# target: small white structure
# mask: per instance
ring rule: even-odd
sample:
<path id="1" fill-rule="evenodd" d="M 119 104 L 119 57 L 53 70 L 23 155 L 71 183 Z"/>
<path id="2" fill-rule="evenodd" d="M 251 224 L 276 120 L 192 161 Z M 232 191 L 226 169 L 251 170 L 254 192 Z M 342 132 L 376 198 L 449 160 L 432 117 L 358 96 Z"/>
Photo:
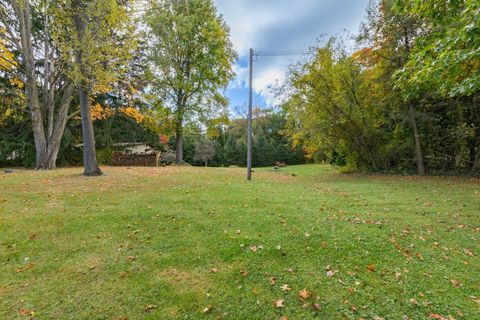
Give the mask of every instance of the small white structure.
<path id="1" fill-rule="evenodd" d="M 142 142 L 137 142 L 135 143 L 121 143 L 113 144 L 113 147 L 124 147 L 124 152 L 127 154 L 150 154 L 155 152 L 155 150 L 154 146 L 148 143 Z"/>
<path id="2" fill-rule="evenodd" d="M 124 143 L 116 143 L 112 145 L 111 146 L 115 148 L 124 148 L 123 152 L 127 154 L 150 154 L 155 152 L 156 151 L 153 145 L 149 143 L 143 142 L 128 142 Z M 78 145 L 74 145 L 74 147 L 79 148 L 83 148 L 83 144 L 76 144 Z"/>

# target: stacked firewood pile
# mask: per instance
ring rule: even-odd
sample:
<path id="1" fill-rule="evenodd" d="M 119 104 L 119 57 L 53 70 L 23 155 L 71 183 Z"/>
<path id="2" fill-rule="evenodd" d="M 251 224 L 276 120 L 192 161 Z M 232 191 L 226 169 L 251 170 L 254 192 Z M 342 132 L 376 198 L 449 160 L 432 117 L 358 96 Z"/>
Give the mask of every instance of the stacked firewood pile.
<path id="1" fill-rule="evenodd" d="M 159 161 L 160 153 L 156 151 L 148 154 L 129 154 L 121 152 L 114 152 L 112 158 L 112 165 L 115 166 L 151 166 L 151 167 L 159 165 Z"/>

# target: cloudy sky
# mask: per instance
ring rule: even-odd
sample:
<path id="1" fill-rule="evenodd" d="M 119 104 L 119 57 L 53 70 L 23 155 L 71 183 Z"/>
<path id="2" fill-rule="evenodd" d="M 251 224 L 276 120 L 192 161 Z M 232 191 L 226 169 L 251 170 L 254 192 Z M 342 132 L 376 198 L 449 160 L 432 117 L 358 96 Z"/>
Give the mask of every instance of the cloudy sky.
<path id="1" fill-rule="evenodd" d="M 227 92 L 231 102 L 231 109 L 247 104 L 248 99 L 248 64 L 249 48 L 259 51 L 307 49 L 316 44 L 317 40 L 324 35 L 329 36 L 343 34 L 345 29 L 352 33 L 357 33 L 361 20 L 364 20 L 368 0 L 214 0 L 220 14 L 222 14 L 231 29 L 231 38 L 240 60 L 234 67 L 237 77 L 231 84 Z M 258 61 L 254 63 L 254 105 L 265 107 L 275 104 L 275 99 L 268 87 L 282 80 L 289 65 L 299 59 L 299 57 L 259 57 Z"/>

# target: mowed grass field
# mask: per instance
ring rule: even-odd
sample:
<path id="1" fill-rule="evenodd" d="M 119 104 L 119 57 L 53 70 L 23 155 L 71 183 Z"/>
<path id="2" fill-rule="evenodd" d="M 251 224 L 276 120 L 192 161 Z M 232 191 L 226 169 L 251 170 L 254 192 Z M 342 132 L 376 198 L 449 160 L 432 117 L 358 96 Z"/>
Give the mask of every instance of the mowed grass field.
<path id="1" fill-rule="evenodd" d="M 81 168 L 61 169 L 50 172 L 19 171 L 10 174 L 0 173 L 0 319 L 330 319 L 480 319 L 480 181 L 475 179 L 340 174 L 328 165 L 291 166 L 282 170 L 256 169 L 252 183 L 244 180 L 245 169 L 177 167 L 151 168 L 103 168 L 105 175 L 97 178 L 83 178 Z"/>

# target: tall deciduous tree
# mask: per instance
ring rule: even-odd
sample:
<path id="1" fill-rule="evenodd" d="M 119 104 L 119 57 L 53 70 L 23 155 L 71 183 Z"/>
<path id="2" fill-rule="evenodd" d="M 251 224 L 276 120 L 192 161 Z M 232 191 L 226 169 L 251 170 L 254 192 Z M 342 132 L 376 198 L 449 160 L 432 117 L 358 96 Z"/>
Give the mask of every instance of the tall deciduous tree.
<path id="1" fill-rule="evenodd" d="M 65 77 L 63 65 L 58 62 L 59 54 L 59 48 L 52 38 L 51 33 L 52 29 L 51 2 L 46 1 L 16 0 L 2 1 L 0 3 L 0 29 L 4 30 L 2 44 L 9 47 L 18 54 L 9 58 L 4 56 L 0 58 L 4 66 L 9 66 L 6 71 L 12 73 L 15 78 L 23 82 L 26 95 L 25 103 L 31 119 L 35 145 L 36 160 L 35 169 L 55 169 L 61 140 L 68 119 L 75 114 L 68 114 L 74 90 L 74 86 L 71 80 Z"/>
<path id="2" fill-rule="evenodd" d="M 54 34 L 55 38 L 69 54 L 63 56 L 63 62 L 69 66 L 68 75 L 76 86 L 78 93 L 82 123 L 84 175 L 89 176 L 96 176 L 102 174 L 96 159 L 95 141 L 90 108 L 92 94 L 111 90 L 109 85 L 116 81 L 119 75 L 126 70 L 125 66 L 131 56 L 136 43 L 132 35 L 133 31 L 130 19 L 126 9 L 126 3 L 108 0 L 69 0 L 62 2 L 56 16 L 58 24 Z M 73 62 L 70 55 L 74 55 Z"/>
<path id="3" fill-rule="evenodd" d="M 405 10 L 405 5 L 409 1 L 399 0 L 372 0 L 367 10 L 368 18 L 366 23 L 362 24 L 362 29 L 359 39 L 372 48 L 376 56 L 379 57 L 375 67 L 383 71 L 378 74 L 386 84 L 384 94 L 397 104 L 401 106 L 402 112 L 406 114 L 409 119 L 413 133 L 418 174 L 424 176 L 426 172 L 423 147 L 418 122 L 418 105 L 419 101 L 413 97 L 401 97 L 399 92 L 392 91 L 393 84 L 391 80 L 394 73 L 405 65 L 410 55 L 416 39 L 421 32 L 421 22 Z"/>
<path id="4" fill-rule="evenodd" d="M 198 121 L 203 122 L 209 117 L 225 110 L 227 104 L 227 100 L 221 91 L 233 76 L 232 65 L 236 58 L 229 36 L 229 29 L 222 17 L 218 14 L 211 0 L 167 0 L 153 2 L 146 15 L 146 20 L 150 34 L 150 50 L 151 72 L 154 82 L 154 89 L 159 95 L 161 102 L 161 108 L 166 108 L 170 117 L 174 119 L 174 129 L 176 137 L 176 161 L 178 165 L 183 162 L 183 126 L 188 121 Z"/>

